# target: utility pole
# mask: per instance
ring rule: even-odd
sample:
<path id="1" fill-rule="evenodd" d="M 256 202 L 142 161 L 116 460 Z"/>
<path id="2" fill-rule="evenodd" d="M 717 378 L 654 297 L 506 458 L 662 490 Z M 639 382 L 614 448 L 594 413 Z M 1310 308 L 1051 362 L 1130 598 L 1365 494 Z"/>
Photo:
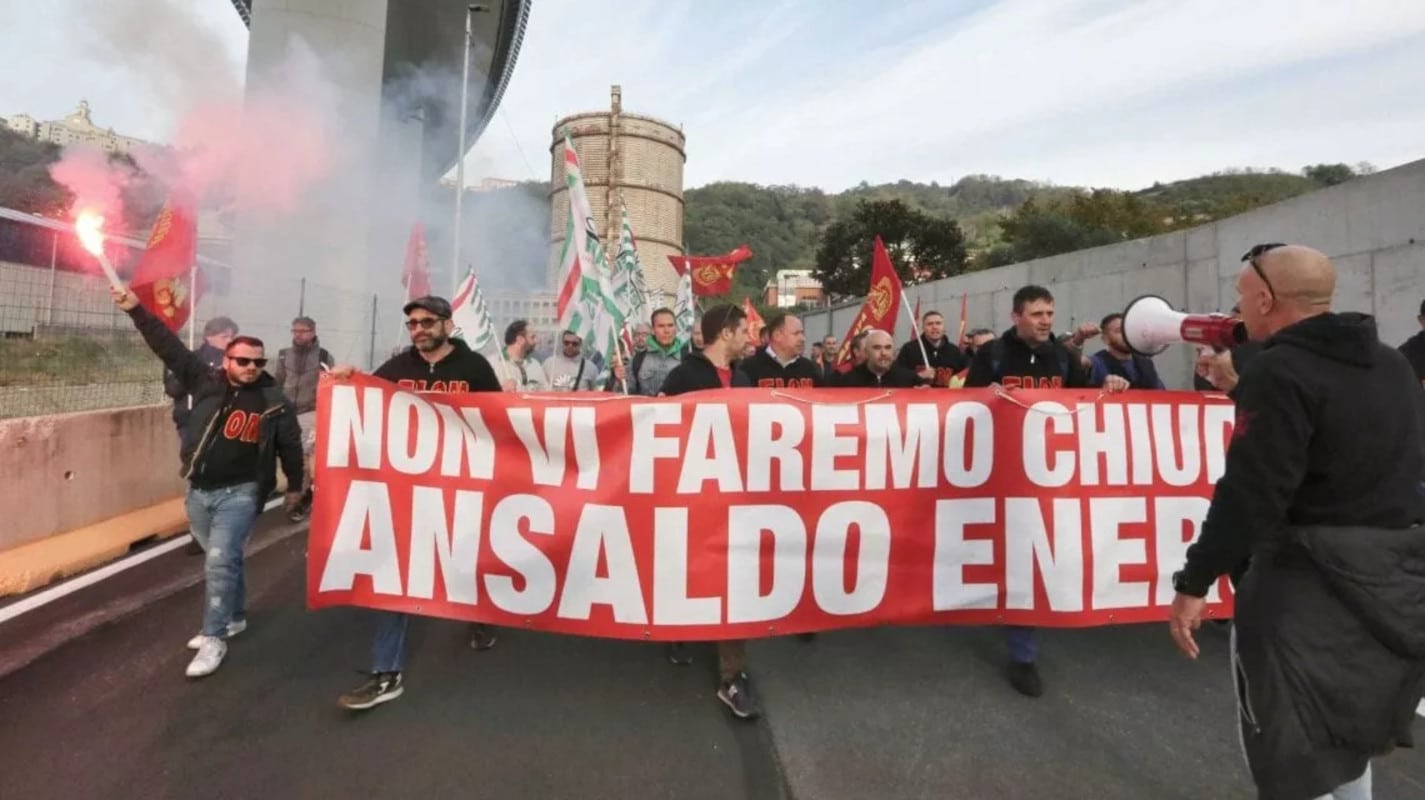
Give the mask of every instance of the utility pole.
<path id="1" fill-rule="evenodd" d="M 453 295 L 460 282 L 460 265 L 462 261 L 461 247 L 463 215 L 463 196 L 465 191 L 464 164 L 466 153 L 466 138 L 470 65 L 471 52 L 473 41 L 473 18 L 476 13 L 489 11 L 489 7 L 481 5 L 469 5 L 467 9 L 465 29 L 458 139 L 459 139 L 456 169 L 454 224 L 452 243 L 452 253 L 450 295 Z"/>

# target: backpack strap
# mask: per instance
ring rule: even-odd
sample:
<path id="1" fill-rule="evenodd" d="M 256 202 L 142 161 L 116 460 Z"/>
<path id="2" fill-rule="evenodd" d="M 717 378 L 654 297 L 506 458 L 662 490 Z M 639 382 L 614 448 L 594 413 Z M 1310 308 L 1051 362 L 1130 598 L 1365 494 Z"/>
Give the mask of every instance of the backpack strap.
<path id="1" fill-rule="evenodd" d="M 642 394 L 641 388 L 641 382 L 639 376 L 640 370 L 648 351 L 646 350 L 640 350 L 635 353 L 629 365 L 628 376 L 632 385 L 632 394 Z"/>
<path id="2" fill-rule="evenodd" d="M 576 374 L 575 380 L 573 383 L 572 391 L 578 391 L 581 378 L 586 366 L 587 360 L 581 356 L 578 370 Z"/>

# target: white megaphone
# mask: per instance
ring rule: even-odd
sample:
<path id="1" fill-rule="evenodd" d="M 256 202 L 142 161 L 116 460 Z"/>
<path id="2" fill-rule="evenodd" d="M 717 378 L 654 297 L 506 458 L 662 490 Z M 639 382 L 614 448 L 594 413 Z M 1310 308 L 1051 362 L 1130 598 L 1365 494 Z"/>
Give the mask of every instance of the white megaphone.
<path id="1" fill-rule="evenodd" d="M 1235 317 L 1219 313 L 1205 314 L 1188 314 L 1176 311 L 1165 299 L 1154 295 L 1146 295 L 1133 300 L 1124 312 L 1122 322 L 1122 332 L 1128 348 L 1138 354 L 1151 357 L 1163 352 L 1173 343 L 1191 343 L 1209 346 L 1218 349 L 1228 349 L 1246 341 L 1245 325 Z"/>

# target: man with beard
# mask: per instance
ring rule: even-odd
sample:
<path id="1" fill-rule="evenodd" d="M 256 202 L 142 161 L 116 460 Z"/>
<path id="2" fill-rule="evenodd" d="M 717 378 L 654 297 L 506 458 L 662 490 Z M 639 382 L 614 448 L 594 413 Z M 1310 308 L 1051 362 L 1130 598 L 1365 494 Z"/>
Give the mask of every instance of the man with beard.
<path id="1" fill-rule="evenodd" d="M 1100 324 L 1105 347 L 1090 358 L 1091 371 L 1090 382 L 1093 386 L 1102 386 L 1110 375 L 1120 376 L 1129 382 L 1131 389 L 1165 389 L 1164 385 L 1157 373 L 1153 361 L 1148 357 L 1132 352 L 1128 347 L 1122 331 L 1123 313 L 1113 313 L 1104 317 Z"/>
<path id="2" fill-rule="evenodd" d="M 957 346 L 945 335 L 943 315 L 937 311 L 928 311 L 922 316 L 920 337 L 907 342 L 901 348 L 896 363 L 916 373 L 924 384 L 939 388 L 949 388 L 953 375 L 966 367 L 966 359 Z"/>
<path id="3" fill-rule="evenodd" d="M 244 550 L 264 501 L 276 486 L 276 466 L 279 456 L 288 482 L 287 509 L 296 507 L 303 478 L 300 434 L 293 408 L 265 370 L 264 343 L 253 337 L 236 337 L 227 342 L 220 368 L 214 369 L 197 354 L 188 350 L 163 322 L 142 306 L 130 289 L 110 288 L 115 304 L 129 315 L 142 338 L 182 385 L 192 392 L 193 406 L 185 416 L 181 450 L 182 476 L 189 484 L 184 504 L 192 534 L 206 552 L 204 572 L 204 611 L 201 632 L 188 642 L 188 648 L 198 651 L 186 669 L 187 677 L 202 677 L 216 671 L 226 656 L 228 639 L 247 629 Z"/>
<path id="4" fill-rule="evenodd" d="M 663 380 L 660 396 L 672 396 L 701 390 L 752 386 L 751 381 L 735 362 L 748 343 L 748 329 L 746 315 L 740 307 L 725 304 L 706 311 L 700 322 L 704 345 L 702 350 L 691 352 Z M 718 699 L 739 719 L 753 719 L 759 714 L 745 665 L 746 640 L 723 640 L 717 642 L 719 669 Z M 669 658 L 674 664 L 683 665 L 692 663 L 682 642 L 670 643 Z"/>
<path id="5" fill-rule="evenodd" d="M 1241 745 L 1260 798 L 1370 798 L 1370 759 L 1411 743 L 1412 722 L 1425 680 L 1425 502 L 1421 481 L 1425 474 L 1425 397 L 1406 358 L 1380 340 L 1372 316 L 1332 312 L 1335 270 L 1327 256 L 1308 247 L 1266 243 L 1248 251 L 1237 281 L 1240 315 L 1251 340 L 1263 346 L 1235 389 L 1236 420 L 1222 473 L 1197 540 L 1188 549 L 1183 569 L 1171 576 L 1176 593 L 1168 625 L 1176 646 L 1191 659 L 1200 655 L 1192 631 L 1199 627 L 1207 593 L 1224 576 L 1248 565 L 1237 586 L 1230 644 Z"/>
<path id="6" fill-rule="evenodd" d="M 317 338 L 314 320 L 303 315 L 293 320 L 291 326 L 292 346 L 279 351 L 274 378 L 296 410 L 298 422 L 303 434 L 304 474 L 308 485 L 301 487 L 302 503 L 288 514 L 291 522 L 300 522 L 309 514 L 311 499 L 311 458 L 315 443 L 315 414 L 317 389 L 321 373 L 335 364 L 332 357 L 320 344 Z"/>
<path id="7" fill-rule="evenodd" d="M 413 392 L 501 392 L 503 386 L 490 363 L 480 354 L 470 349 L 462 339 L 452 338 L 455 327 L 449 302 L 443 298 L 428 296 L 409 301 L 403 308 L 412 346 L 381 365 L 373 374 Z M 372 646 L 372 664 L 368 680 L 338 700 L 340 706 L 350 710 L 364 710 L 400 697 L 404 690 L 402 675 L 409 615 L 398 612 L 378 611 L 377 627 Z M 487 625 L 475 623 L 470 626 L 472 649 L 486 650 L 496 642 L 493 629 Z M 350 366 L 339 366 L 332 370 L 336 378 L 348 377 L 358 370 Z"/>
<path id="8" fill-rule="evenodd" d="M 859 346 L 864 359 L 838 378 L 834 386 L 846 388 L 912 388 L 926 384 L 920 375 L 896 362 L 894 343 L 892 335 L 880 329 L 872 329 L 863 332 L 864 337 Z"/>
<path id="9" fill-rule="evenodd" d="M 1053 335 L 1054 299 L 1048 289 L 1031 285 L 1020 288 L 1013 297 L 1011 319 L 1013 326 L 996 339 L 978 349 L 965 382 L 965 388 L 991 387 L 997 390 L 1065 388 L 1090 388 L 1090 379 L 1079 356 Z M 1038 698 L 1043 692 L 1042 680 L 1037 669 L 1037 643 L 1032 626 L 1006 626 L 1010 658 L 1008 677 L 1011 684 L 1020 694 Z M 1128 389 L 1128 381 L 1117 375 L 1109 375 L 1102 386 L 1109 393 Z M 1086 325 L 1074 335 L 1084 337 L 1097 326 Z"/>

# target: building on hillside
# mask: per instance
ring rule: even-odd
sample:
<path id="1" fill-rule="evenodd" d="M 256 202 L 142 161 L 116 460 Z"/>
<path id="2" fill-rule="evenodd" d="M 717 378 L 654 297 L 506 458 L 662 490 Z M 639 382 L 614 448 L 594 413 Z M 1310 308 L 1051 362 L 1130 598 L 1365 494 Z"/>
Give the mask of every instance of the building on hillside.
<path id="1" fill-rule="evenodd" d="M 60 120 L 42 122 L 27 114 L 19 114 L 4 118 L 4 126 L 12 131 L 36 140 L 53 143 L 62 147 L 74 144 L 88 145 L 108 153 L 128 154 L 136 148 L 151 144 L 143 140 L 118 134 L 111 128 L 102 128 L 94 124 L 90 115 L 90 107 L 86 100 L 81 99 L 75 111 Z"/>
<path id="2" fill-rule="evenodd" d="M 770 307 L 787 309 L 798 308 L 818 308 L 825 304 L 826 296 L 822 286 L 813 276 L 813 270 L 784 270 L 776 271 L 774 278 L 765 285 L 763 295 L 763 304 Z"/>

